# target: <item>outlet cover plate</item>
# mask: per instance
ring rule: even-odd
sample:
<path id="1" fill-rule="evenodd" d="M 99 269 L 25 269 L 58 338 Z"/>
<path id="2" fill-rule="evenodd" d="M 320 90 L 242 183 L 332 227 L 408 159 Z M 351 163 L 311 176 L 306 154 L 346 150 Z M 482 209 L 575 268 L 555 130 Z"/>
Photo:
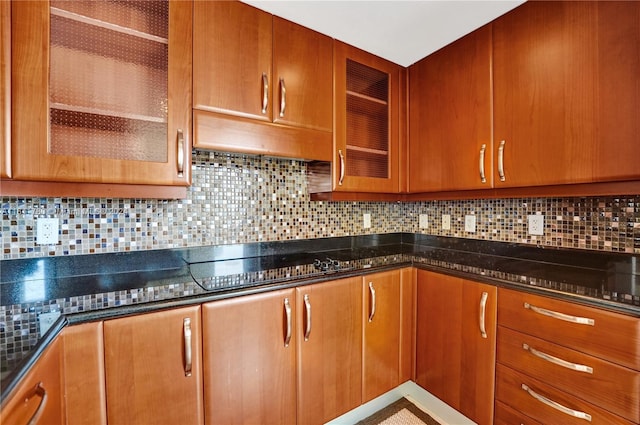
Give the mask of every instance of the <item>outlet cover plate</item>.
<path id="1" fill-rule="evenodd" d="M 43 335 L 55 322 L 61 314 L 60 312 L 51 312 L 47 313 L 42 313 L 38 315 L 39 327 L 40 331 L 40 335 Z"/>
<path id="2" fill-rule="evenodd" d="M 450 230 L 451 228 L 451 216 L 447 214 L 443 214 L 445 215 L 442 215 L 442 229 L 445 230 Z"/>
<path id="3" fill-rule="evenodd" d="M 428 228 L 428 215 L 426 214 L 420 214 L 419 217 L 419 227 L 420 229 L 424 229 Z"/>
<path id="4" fill-rule="evenodd" d="M 476 231 L 476 216 L 474 215 L 465 215 L 465 231 L 471 233 L 475 233 Z"/>
<path id="5" fill-rule="evenodd" d="M 534 215 L 528 215 L 528 235 L 544 235 L 544 216 L 536 214 Z"/>
<path id="6" fill-rule="evenodd" d="M 369 213 L 364 213 L 363 216 L 363 228 L 366 229 L 372 228 L 371 227 L 371 214 Z"/>
<path id="7" fill-rule="evenodd" d="M 57 218 L 38 218 L 36 221 L 36 243 L 40 245 L 50 245 L 58 243 L 59 221 Z"/>

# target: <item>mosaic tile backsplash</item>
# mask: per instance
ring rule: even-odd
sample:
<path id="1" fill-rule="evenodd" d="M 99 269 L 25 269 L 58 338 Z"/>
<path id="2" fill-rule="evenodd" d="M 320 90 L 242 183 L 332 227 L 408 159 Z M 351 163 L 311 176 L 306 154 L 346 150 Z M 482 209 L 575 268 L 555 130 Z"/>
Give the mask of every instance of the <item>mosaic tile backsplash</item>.
<path id="1" fill-rule="evenodd" d="M 187 199 L 181 200 L 102 199 L 84 198 L 1 198 L 2 225 L 0 239 L 4 259 L 27 258 L 52 255 L 72 255 L 253 242 L 398 232 L 407 232 L 584 249 L 640 253 L 640 195 L 619 197 L 462 200 L 395 203 L 381 202 L 318 202 L 310 200 L 306 180 L 306 163 L 298 161 L 213 152 L 195 151 L 192 157 L 193 176 Z M 60 242 L 55 245 L 36 245 L 35 240 L 36 218 L 47 216 L 60 219 Z M 544 214 L 544 236 L 527 235 L 527 218 L 529 214 Z M 468 213 L 476 216 L 477 232 L 469 233 L 464 231 L 464 218 Z M 442 214 L 451 214 L 451 230 L 442 230 L 440 224 Z M 363 213 L 371 213 L 372 228 L 363 229 Z M 419 228 L 419 214 L 427 214 L 428 228 Z"/>

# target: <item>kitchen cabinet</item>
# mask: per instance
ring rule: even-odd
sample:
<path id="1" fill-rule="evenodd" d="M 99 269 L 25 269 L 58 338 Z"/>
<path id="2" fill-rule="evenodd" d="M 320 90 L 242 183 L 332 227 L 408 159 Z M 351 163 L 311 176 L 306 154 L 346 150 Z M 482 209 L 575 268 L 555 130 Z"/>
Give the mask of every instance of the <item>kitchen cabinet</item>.
<path id="1" fill-rule="evenodd" d="M 59 339 L 55 339 L 49 345 L 13 391 L 9 399 L 2 401 L 2 409 L 0 413 L 0 422 L 4 424 L 62 425 L 66 424 L 63 390 L 63 382 L 62 343 Z"/>
<path id="2" fill-rule="evenodd" d="M 184 1 L 124 2 L 43 2 L 12 2 L 12 131 L 11 135 L 12 177 L 18 181 L 85 183 L 114 183 L 127 185 L 186 186 L 190 183 L 191 126 L 191 75 L 192 3 Z"/>
<path id="3" fill-rule="evenodd" d="M 240 2 L 194 2 L 194 93 L 195 147 L 199 148 L 325 160 L 331 159 L 331 136 L 333 129 L 333 50 L 331 38 Z"/>
<path id="4" fill-rule="evenodd" d="M 106 425 L 107 421 L 105 386 L 105 374 L 103 328 L 103 322 L 93 322 L 66 327 L 62 333 L 63 349 L 62 354 L 64 377 L 64 394 L 67 423 L 75 425 Z"/>
<path id="5" fill-rule="evenodd" d="M 200 305 L 104 321 L 104 333 L 107 415 L 109 425 L 140 423 L 162 423 L 203 424 L 203 400 Z"/>
<path id="6" fill-rule="evenodd" d="M 493 188 L 492 159 L 492 78 L 491 71 L 492 37 L 491 25 L 487 25 L 443 48 L 409 67 L 409 123 L 408 192 L 429 192 Z"/>
<path id="7" fill-rule="evenodd" d="M 416 383 L 472 420 L 481 425 L 493 423 L 497 296 L 496 287 L 419 269 L 417 275 L 416 352 Z"/>
<path id="8" fill-rule="evenodd" d="M 335 89 L 334 95 L 335 125 L 333 162 L 332 173 L 332 191 L 399 193 L 401 188 L 400 167 L 404 165 L 400 158 L 400 147 L 402 131 L 400 117 L 404 112 L 400 100 L 405 97 L 401 94 L 401 86 L 406 72 L 399 66 L 339 41 L 334 41 L 334 67 Z"/>
<path id="9" fill-rule="evenodd" d="M 11 2 L 4 1 L 0 3 L 0 130 L 0 152 L 2 157 L 0 160 L 0 178 L 11 177 Z"/>
<path id="10" fill-rule="evenodd" d="M 362 402 L 365 403 L 412 378 L 413 343 L 412 338 L 414 278 L 411 268 L 365 275 L 362 279 L 363 311 L 362 317 L 363 329 Z"/>
<path id="11" fill-rule="evenodd" d="M 494 151 L 494 181 L 496 188 L 632 180 L 637 180 L 640 175 L 637 159 L 640 155 L 640 146 L 637 142 L 640 125 L 637 115 L 640 104 L 640 87 L 637 83 L 637 76 L 640 72 L 640 4 L 636 2 L 528 2 L 494 21 L 493 29 Z"/>
<path id="12" fill-rule="evenodd" d="M 298 312 L 294 289 L 288 289 L 203 304 L 203 363 L 206 424 L 294 424 L 296 420 L 296 348 L 298 340 L 295 318 Z"/>
<path id="13" fill-rule="evenodd" d="M 515 410 L 542 423 L 582 423 L 589 418 L 594 423 L 614 423 L 627 424 L 640 422 L 640 319 L 544 297 L 500 288 L 498 307 L 499 314 L 496 399 Z"/>
<path id="14" fill-rule="evenodd" d="M 311 425 L 324 423 L 339 416 L 360 405 L 362 400 L 362 291 L 361 277 L 353 277 L 296 288 L 296 301 L 299 312 L 296 321 L 299 337 L 297 350 L 298 376 L 297 386 L 298 390 L 297 423 Z"/>

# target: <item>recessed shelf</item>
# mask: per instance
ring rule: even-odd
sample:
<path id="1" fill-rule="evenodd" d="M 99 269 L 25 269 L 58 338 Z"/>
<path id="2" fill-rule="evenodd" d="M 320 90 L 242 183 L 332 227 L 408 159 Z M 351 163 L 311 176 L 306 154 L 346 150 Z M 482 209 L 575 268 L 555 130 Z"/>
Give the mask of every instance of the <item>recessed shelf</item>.
<path id="1" fill-rule="evenodd" d="M 388 151 L 384 150 L 374 149 L 358 146 L 352 145 L 346 145 L 347 149 L 350 150 L 359 152 L 372 154 L 377 155 L 386 156 L 388 155 Z"/>
<path id="2" fill-rule="evenodd" d="M 50 109 L 54 109 L 66 111 L 75 112 L 121 118 L 140 121 L 159 123 L 167 123 L 167 120 L 163 118 L 143 115 L 111 110 L 105 110 L 97 108 L 78 106 L 52 102 L 50 105 Z"/>
<path id="3" fill-rule="evenodd" d="M 373 97 L 363 94 L 356 92 L 347 90 L 347 95 L 359 98 L 367 101 L 372 102 L 383 105 L 387 105 L 388 103 L 387 101 Z"/>

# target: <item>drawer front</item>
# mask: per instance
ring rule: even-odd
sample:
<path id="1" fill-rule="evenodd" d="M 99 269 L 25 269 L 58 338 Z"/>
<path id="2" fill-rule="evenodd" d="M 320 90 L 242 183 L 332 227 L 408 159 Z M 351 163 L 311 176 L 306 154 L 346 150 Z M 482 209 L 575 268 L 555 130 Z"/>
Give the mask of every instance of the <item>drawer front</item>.
<path id="1" fill-rule="evenodd" d="M 525 425 L 542 425 L 541 423 L 534 420 L 519 412 L 507 405 L 499 401 L 496 401 L 495 406 L 495 414 L 494 425 L 512 425 L 516 424 Z"/>
<path id="2" fill-rule="evenodd" d="M 632 422 L 576 397 L 502 365 L 497 364 L 497 384 L 496 399 L 510 406 L 526 416 L 545 424 L 582 425 L 630 425 Z"/>
<path id="3" fill-rule="evenodd" d="M 640 370 L 640 319 L 568 302 L 512 290 L 500 289 L 498 299 L 498 324 L 513 329 L 601 358 L 611 361 L 636 370 Z"/>
<path id="4" fill-rule="evenodd" d="M 497 361 L 512 368 L 556 387 L 635 422 L 640 422 L 640 372 L 591 356 L 503 327 L 498 329 Z"/>

